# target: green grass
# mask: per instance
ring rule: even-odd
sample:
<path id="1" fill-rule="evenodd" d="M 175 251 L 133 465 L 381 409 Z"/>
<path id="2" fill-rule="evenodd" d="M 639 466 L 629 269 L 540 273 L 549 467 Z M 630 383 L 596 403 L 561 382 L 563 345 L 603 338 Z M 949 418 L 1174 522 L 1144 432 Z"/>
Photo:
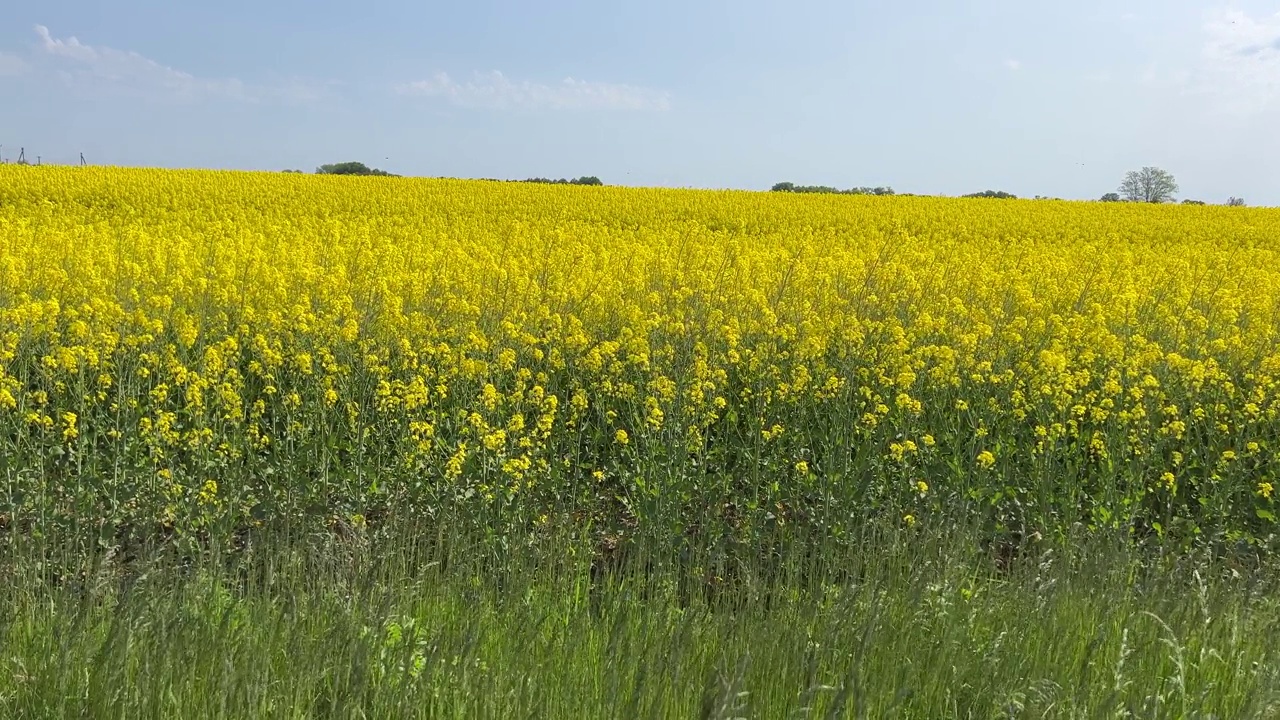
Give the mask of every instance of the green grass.
<path id="1" fill-rule="evenodd" d="M 378 718 L 403 717 L 458 718 L 1261 718 L 1280 717 L 1280 669 L 1274 639 L 1280 636 L 1280 571 L 1265 560 L 1145 552 L 1097 537 L 1061 548 L 1030 546 L 1006 567 L 964 533 L 871 532 L 848 543 L 822 542 L 780 550 L 774 561 L 719 562 L 716 547 L 664 558 L 637 550 L 603 571 L 590 548 L 569 538 L 469 541 L 464 534 L 408 528 L 368 535 L 292 537 L 251 536 L 239 552 L 183 559 L 167 549 L 125 558 L 30 541 L 6 545 L 0 573 L 0 716 L 8 718 Z"/>

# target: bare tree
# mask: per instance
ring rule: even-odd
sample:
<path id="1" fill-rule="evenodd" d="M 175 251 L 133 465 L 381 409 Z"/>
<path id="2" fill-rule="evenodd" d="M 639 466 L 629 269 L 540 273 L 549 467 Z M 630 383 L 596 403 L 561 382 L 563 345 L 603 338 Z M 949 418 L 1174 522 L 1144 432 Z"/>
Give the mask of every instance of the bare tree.
<path id="1" fill-rule="evenodd" d="M 1145 167 L 1140 170 L 1128 172 L 1119 188 L 1120 192 L 1127 200 L 1137 202 L 1160 203 L 1171 201 L 1179 189 L 1173 175 L 1164 170 L 1154 167 Z"/>
<path id="2" fill-rule="evenodd" d="M 1245 200 L 1242 198 L 1233 196 L 1228 199 L 1226 205 L 1234 207 L 1240 207 L 1245 206 Z"/>

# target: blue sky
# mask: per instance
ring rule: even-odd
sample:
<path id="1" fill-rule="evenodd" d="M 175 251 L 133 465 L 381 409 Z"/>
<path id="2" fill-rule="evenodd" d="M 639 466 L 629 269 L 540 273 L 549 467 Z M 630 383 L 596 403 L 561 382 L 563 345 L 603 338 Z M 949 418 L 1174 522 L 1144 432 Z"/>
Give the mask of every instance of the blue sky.
<path id="1" fill-rule="evenodd" d="M 48 162 L 71 162 L 83 151 L 90 162 L 133 165 L 311 170 L 320 163 L 356 159 L 403 174 L 512 178 L 595 174 L 610 184 L 758 188 L 782 181 L 842 186 L 889 185 L 900 191 L 951 195 L 985 189 L 1089 199 L 1116 188 L 1126 170 L 1154 164 L 1174 172 L 1185 196 L 1218 203 L 1235 194 L 1254 204 L 1280 205 L 1280 4 L 1275 1 L 1147 0 L 1052 3 L 1005 0 L 792 0 L 654 0 L 620 3 L 548 0 L 539 3 L 288 0 L 188 3 L 169 0 L 17 0 L 8 4 L 0 30 L 0 153 L 12 160 L 20 147 Z"/>

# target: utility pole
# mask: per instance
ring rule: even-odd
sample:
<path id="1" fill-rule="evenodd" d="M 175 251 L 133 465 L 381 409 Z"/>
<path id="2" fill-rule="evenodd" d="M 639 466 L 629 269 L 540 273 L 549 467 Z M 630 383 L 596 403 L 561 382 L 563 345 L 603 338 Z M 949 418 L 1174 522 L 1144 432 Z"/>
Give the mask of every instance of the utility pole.
<path id="1" fill-rule="evenodd" d="M 18 164 L 26 164 L 25 157 L 25 148 L 21 146 L 20 150 L 20 154 L 18 160 Z"/>
<path id="2" fill-rule="evenodd" d="M 83 167 L 87 164 L 84 156 L 82 151 L 80 154 L 80 166 Z"/>

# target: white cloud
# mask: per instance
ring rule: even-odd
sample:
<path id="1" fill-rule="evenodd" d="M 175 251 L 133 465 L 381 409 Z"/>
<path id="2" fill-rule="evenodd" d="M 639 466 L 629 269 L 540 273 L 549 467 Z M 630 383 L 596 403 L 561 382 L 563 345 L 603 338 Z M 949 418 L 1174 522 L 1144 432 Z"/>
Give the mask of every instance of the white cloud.
<path id="1" fill-rule="evenodd" d="M 69 68 L 65 70 L 69 79 L 90 82 L 100 85 L 104 83 L 140 91 L 155 92 L 181 99 L 189 100 L 209 98 L 250 99 L 244 84 L 236 79 L 206 79 L 163 65 L 134 52 L 84 44 L 74 36 L 66 39 L 54 38 L 45 26 L 37 25 L 35 29 L 45 54 L 61 61 Z"/>
<path id="2" fill-rule="evenodd" d="M 14 54 L 4 52 L 0 52 L 0 77 L 12 77 L 25 74 L 30 67 L 23 58 Z"/>
<path id="3" fill-rule="evenodd" d="M 618 110 L 666 110 L 671 106 L 667 93 L 629 85 L 584 81 L 567 78 L 559 83 L 550 85 L 528 81 L 514 81 L 497 71 L 487 73 L 476 73 L 471 80 L 457 82 L 443 72 L 437 72 L 430 78 L 401 85 L 397 89 L 401 94 L 441 98 L 458 107 L 506 110 L 535 110 L 540 109 L 563 110 L 597 109 Z"/>
<path id="4" fill-rule="evenodd" d="M 251 102 L 273 99 L 297 102 L 305 102 L 321 97 L 326 86 L 294 81 L 278 85 L 252 85 L 235 78 L 204 78 L 161 64 L 136 52 L 85 44 L 73 36 L 65 39 L 55 38 L 46 26 L 38 24 L 35 28 L 44 56 L 52 61 L 57 73 L 73 85 L 106 86 L 128 92 L 185 101 L 215 99 Z"/>
<path id="5" fill-rule="evenodd" d="M 1022 68 L 1022 64 L 1019 60 L 1015 59 L 1007 59 L 1004 64 L 1009 70 L 1016 71 L 1020 70 Z"/>
<path id="6" fill-rule="evenodd" d="M 1223 104 L 1222 109 L 1241 114 L 1254 114 L 1280 99 L 1280 13 L 1256 19 L 1239 10 L 1215 12 L 1209 16 L 1204 26 L 1205 42 L 1202 49 L 1200 71 L 1191 86 L 1194 92 L 1214 95 Z"/>

